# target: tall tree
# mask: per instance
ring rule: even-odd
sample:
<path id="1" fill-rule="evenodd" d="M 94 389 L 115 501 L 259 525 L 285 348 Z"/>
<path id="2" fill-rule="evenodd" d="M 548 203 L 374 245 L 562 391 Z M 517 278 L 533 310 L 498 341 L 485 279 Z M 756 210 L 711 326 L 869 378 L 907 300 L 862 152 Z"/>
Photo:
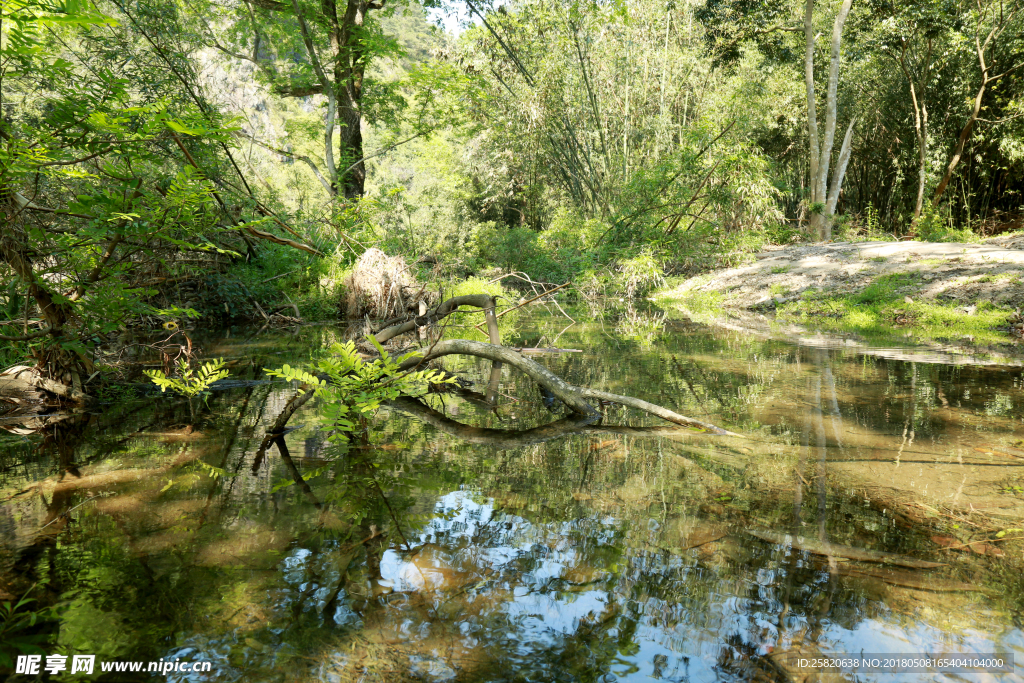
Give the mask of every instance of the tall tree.
<path id="1" fill-rule="evenodd" d="M 835 132 L 837 125 L 837 99 L 843 28 L 852 5 L 852 0 L 844 0 L 834 23 L 831 46 L 828 83 L 825 102 L 826 113 L 824 139 L 820 140 L 818 127 L 814 75 L 815 30 L 814 25 L 814 0 L 806 0 L 804 26 L 806 46 L 805 61 L 805 82 L 807 94 L 807 118 L 808 124 L 811 203 L 814 209 L 810 223 L 820 239 L 831 240 L 832 220 L 850 157 L 852 136 L 856 118 L 851 118 L 842 143 L 836 169 L 829 184 L 829 168 L 833 152 Z"/>
<path id="2" fill-rule="evenodd" d="M 327 105 L 323 133 L 323 162 L 326 168 L 326 187 L 331 194 L 351 198 L 363 195 L 366 176 L 363 154 L 362 125 L 366 117 L 368 85 L 367 68 L 374 58 L 399 51 L 396 43 L 381 34 L 378 27 L 368 20 L 372 11 L 385 9 L 386 0 L 321 0 L 317 3 L 306 0 L 242 0 L 226 24 L 230 27 L 220 34 L 207 24 L 215 48 L 233 57 L 255 64 L 277 93 L 286 97 L 304 97 L 320 94 L 325 96 Z M 390 95 L 378 87 L 374 95 L 385 99 Z M 325 177 L 318 168 L 313 168 L 319 177 Z M 216 12 L 213 4 L 204 6 Z"/>
<path id="3" fill-rule="evenodd" d="M 994 84 L 1020 67 L 1024 62 L 1019 46 L 1003 44 L 1021 41 L 1022 15 L 1024 11 L 1024 4 L 1018 0 L 1005 1 L 1001 0 L 976 0 L 973 15 L 973 36 L 968 37 L 974 48 L 980 77 L 970 113 L 958 137 L 946 169 L 936 188 L 932 201 L 938 204 L 963 156 L 964 149 L 981 114 L 986 93 L 994 88 Z"/>
<path id="4" fill-rule="evenodd" d="M 877 4 L 875 12 L 880 21 L 873 32 L 878 50 L 898 66 L 907 86 L 913 117 L 914 134 L 917 147 L 917 188 L 913 216 L 914 224 L 921 217 L 928 177 L 928 158 L 932 134 L 929 125 L 929 88 L 937 70 L 941 68 L 941 62 L 938 58 L 945 48 L 943 37 L 950 31 L 949 23 L 956 14 L 955 2 L 948 0 L 923 0 L 912 2 L 885 0 Z"/>

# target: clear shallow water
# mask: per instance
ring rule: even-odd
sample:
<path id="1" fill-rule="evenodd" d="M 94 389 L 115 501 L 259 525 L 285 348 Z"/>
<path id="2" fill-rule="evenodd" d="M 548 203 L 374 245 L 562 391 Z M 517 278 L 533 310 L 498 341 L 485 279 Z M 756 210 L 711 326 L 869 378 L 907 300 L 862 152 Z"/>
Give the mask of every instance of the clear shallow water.
<path id="1" fill-rule="evenodd" d="M 770 341 L 628 311 L 574 326 L 541 310 L 521 323 L 510 344 L 581 349 L 537 358 L 570 382 L 646 399 L 742 433 L 746 440 L 691 433 L 610 405 L 601 423 L 561 434 L 521 432 L 564 417 L 526 378 L 504 369 L 497 407 L 483 400 L 490 364 L 466 359 L 447 363 L 476 383 L 468 393 L 429 397 L 430 412 L 396 406 L 381 410 L 364 439 L 331 444 L 318 406 L 310 404 L 292 418 L 286 459 L 273 447 L 258 461 L 261 438 L 293 391 L 283 384 L 253 383 L 216 393 L 192 416 L 186 404 L 167 397 L 112 403 L 96 414 L 21 428 L 0 440 L 0 590 L 44 583 L 40 596 L 63 606 L 50 651 L 95 653 L 101 659 L 206 658 L 213 673 L 169 680 L 324 681 L 800 680 L 787 656 L 861 653 L 1011 652 L 1024 664 L 1020 546 L 996 541 L 981 546 L 1007 549 L 1003 558 L 945 550 L 943 546 L 994 537 L 984 530 L 1022 527 L 1022 369 L 917 362 Z M 207 356 L 239 357 L 234 379 L 260 380 L 262 368 L 301 363 L 333 338 L 330 329 L 306 329 L 254 346 L 237 336 L 204 340 Z M 807 539 L 946 563 L 930 571 L 813 554 L 749 535 L 748 529 L 795 534 Z M 983 675 L 901 674 L 897 680 L 1021 680 L 1018 672 Z M 847 673 L 849 680 L 895 680 L 891 675 Z"/>

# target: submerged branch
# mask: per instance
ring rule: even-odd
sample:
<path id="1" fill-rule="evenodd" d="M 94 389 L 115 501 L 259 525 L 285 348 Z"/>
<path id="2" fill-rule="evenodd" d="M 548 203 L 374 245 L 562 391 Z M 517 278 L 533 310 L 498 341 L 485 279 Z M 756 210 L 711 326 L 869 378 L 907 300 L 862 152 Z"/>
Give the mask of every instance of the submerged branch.
<path id="1" fill-rule="evenodd" d="M 711 424 L 681 415 L 665 408 L 639 399 L 587 388 L 580 388 L 581 394 L 585 397 L 615 403 L 643 411 L 679 425 L 699 428 L 717 434 L 731 436 L 741 436 L 723 429 Z"/>

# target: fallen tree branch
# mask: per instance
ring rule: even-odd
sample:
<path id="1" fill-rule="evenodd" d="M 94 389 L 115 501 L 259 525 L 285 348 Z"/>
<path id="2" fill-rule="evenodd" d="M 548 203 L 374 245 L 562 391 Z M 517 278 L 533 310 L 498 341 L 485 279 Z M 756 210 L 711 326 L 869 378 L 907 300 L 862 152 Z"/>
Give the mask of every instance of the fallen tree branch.
<path id="1" fill-rule="evenodd" d="M 466 340 L 457 339 L 438 342 L 421 357 L 410 359 L 400 366 L 400 370 L 407 370 L 440 357 L 448 355 L 469 355 L 510 364 L 518 369 L 546 388 L 560 400 L 577 413 L 585 415 L 596 415 L 597 411 L 580 395 L 578 387 L 569 384 L 546 368 L 510 349 L 496 345 Z"/>
<path id="2" fill-rule="evenodd" d="M 441 431 L 473 444 L 494 446 L 503 451 L 537 444 L 580 431 L 598 420 L 600 415 L 575 415 L 541 426 L 525 430 L 508 430 L 478 427 L 459 423 L 418 400 L 406 397 L 402 397 L 391 402 L 394 407 L 401 411 L 411 415 Z"/>
<path id="3" fill-rule="evenodd" d="M 238 221 L 234 227 L 244 234 L 246 232 L 256 237 L 305 251 L 314 255 L 324 257 L 323 253 L 313 247 L 254 228 Z M 170 130 L 170 134 L 184 155 L 189 164 L 205 179 L 208 177 L 173 130 Z M 212 190 L 211 194 L 216 199 L 226 217 L 232 221 L 236 221 L 229 211 L 224 201 L 216 191 Z"/>
<path id="4" fill-rule="evenodd" d="M 684 416 L 662 407 L 636 398 L 614 394 L 588 388 L 580 388 L 581 394 L 586 398 L 591 398 L 627 406 L 638 409 L 661 418 L 667 421 L 682 425 L 700 428 L 717 434 L 735 436 L 739 435 L 720 428 L 714 425 Z"/>
<path id="5" fill-rule="evenodd" d="M 324 253 L 308 245 L 286 238 L 248 226 L 237 226 L 244 229 L 252 236 L 279 244 L 289 246 L 321 257 L 325 256 Z"/>
<path id="6" fill-rule="evenodd" d="M 537 291 L 535 285 L 548 285 L 557 286 L 557 283 L 538 281 L 533 281 L 527 273 L 520 271 L 515 271 L 498 276 L 490 280 L 487 284 L 492 284 L 500 281 L 507 277 L 512 277 L 521 280 L 530 284 L 532 290 L 536 293 Z"/>
<path id="7" fill-rule="evenodd" d="M 673 423 L 702 429 L 715 434 L 731 436 L 741 436 L 711 424 L 681 415 L 675 412 L 639 399 L 584 388 L 569 384 L 546 368 L 511 349 L 491 344 L 458 339 L 439 342 L 428 350 L 421 358 L 410 359 L 401 365 L 400 369 L 407 370 L 434 359 L 448 355 L 468 355 L 506 363 L 518 369 L 542 386 L 577 413 L 584 415 L 593 415 L 598 412 L 585 398 L 593 398 L 628 406 L 644 411 Z"/>
<path id="8" fill-rule="evenodd" d="M 390 402 L 391 406 L 400 411 L 413 416 L 443 432 L 472 444 L 492 446 L 502 450 L 507 450 L 534 445 L 572 434 L 602 434 L 625 435 L 637 438 L 647 436 L 668 437 L 680 435 L 693 435 L 694 432 L 670 426 L 646 427 L 635 427 L 595 424 L 599 417 L 575 415 L 541 426 L 524 430 L 513 430 L 478 427 L 458 422 L 416 399 L 401 397 Z"/>
<path id="9" fill-rule="evenodd" d="M 377 342 L 382 344 L 399 335 L 429 324 L 433 324 L 455 312 L 462 306 L 471 306 L 482 308 L 487 319 L 489 338 L 494 345 L 500 344 L 500 337 L 494 312 L 496 305 L 495 299 L 488 294 L 478 294 L 453 297 L 441 303 L 428 313 L 390 326 L 378 332 L 374 336 Z"/>

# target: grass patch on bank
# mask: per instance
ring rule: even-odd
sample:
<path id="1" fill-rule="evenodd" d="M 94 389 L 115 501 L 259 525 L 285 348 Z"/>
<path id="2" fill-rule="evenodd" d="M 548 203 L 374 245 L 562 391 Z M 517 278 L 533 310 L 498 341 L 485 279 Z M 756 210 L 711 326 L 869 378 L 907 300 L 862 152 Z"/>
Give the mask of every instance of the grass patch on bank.
<path id="1" fill-rule="evenodd" d="M 781 319 L 831 330 L 855 332 L 869 338 L 904 338 L 908 336 L 938 341 L 990 344 L 1007 343 L 1010 339 L 1006 329 L 1011 311 L 999 308 L 986 301 L 979 302 L 971 313 L 961 305 L 939 301 L 924 301 L 915 299 L 923 282 L 920 272 L 887 274 L 879 277 L 859 292 L 841 296 L 817 293 L 779 307 L 778 315 Z"/>

